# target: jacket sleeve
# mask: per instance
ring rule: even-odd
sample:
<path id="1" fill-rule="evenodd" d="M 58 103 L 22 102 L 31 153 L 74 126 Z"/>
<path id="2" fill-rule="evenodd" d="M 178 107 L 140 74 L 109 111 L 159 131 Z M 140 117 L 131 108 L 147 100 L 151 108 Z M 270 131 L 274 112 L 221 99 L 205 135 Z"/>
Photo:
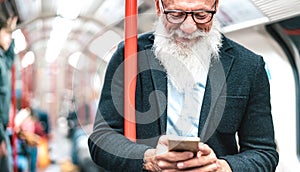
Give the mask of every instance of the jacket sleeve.
<path id="1" fill-rule="evenodd" d="M 9 48 L 5 53 L 6 60 L 5 61 L 8 68 L 9 69 L 11 68 L 14 62 L 15 56 L 14 50 L 15 46 L 15 43 L 13 39 L 12 41 Z"/>
<path id="2" fill-rule="evenodd" d="M 248 102 L 244 117 L 240 126 L 238 133 L 239 142 L 240 150 L 239 148 L 240 153 L 234 155 L 230 155 L 222 157 L 221 158 L 225 159 L 231 165 L 232 171 L 237 172 L 256 172 L 275 171 L 277 164 L 278 164 L 279 156 L 276 150 L 276 145 L 274 139 L 274 129 L 272 120 L 270 98 L 270 88 L 268 78 L 264 66 L 264 62 L 261 57 L 257 61 L 256 71 L 251 84 L 250 89 L 250 93 Z"/>
<path id="3" fill-rule="evenodd" d="M 146 150 L 149 146 L 133 142 L 123 136 L 123 121 L 124 123 L 123 113 L 123 48 L 119 46 L 119 48 L 110 61 L 107 69 L 104 83 L 94 125 L 93 133 L 89 137 L 88 143 L 91 156 L 94 162 L 103 168 L 109 171 L 142 171 L 143 157 Z"/>

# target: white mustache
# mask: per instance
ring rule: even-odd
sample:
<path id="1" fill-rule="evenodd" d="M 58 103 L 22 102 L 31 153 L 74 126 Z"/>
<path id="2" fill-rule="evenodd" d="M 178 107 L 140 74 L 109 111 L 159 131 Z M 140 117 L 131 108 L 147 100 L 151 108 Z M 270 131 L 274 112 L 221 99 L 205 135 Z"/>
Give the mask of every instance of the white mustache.
<path id="1" fill-rule="evenodd" d="M 207 37 L 208 35 L 209 34 L 203 31 L 198 30 L 194 32 L 191 34 L 187 34 L 182 31 L 183 30 L 177 29 L 173 31 L 171 32 L 173 32 L 172 35 L 177 35 L 179 37 L 187 39 L 193 39 L 201 37 Z"/>

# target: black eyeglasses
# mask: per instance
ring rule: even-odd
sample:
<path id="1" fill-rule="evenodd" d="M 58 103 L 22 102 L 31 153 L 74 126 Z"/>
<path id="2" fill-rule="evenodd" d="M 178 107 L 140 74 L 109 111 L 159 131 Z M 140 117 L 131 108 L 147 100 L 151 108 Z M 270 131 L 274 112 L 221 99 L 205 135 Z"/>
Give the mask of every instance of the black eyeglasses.
<path id="1" fill-rule="evenodd" d="M 189 14 L 191 14 L 193 19 L 195 23 L 199 24 L 203 24 L 207 23 L 211 21 L 213 17 L 216 12 L 216 9 L 214 10 L 199 10 L 191 11 L 173 10 L 165 10 L 164 5 L 162 0 L 160 0 L 163 12 L 166 16 L 167 21 L 174 24 L 180 24 L 184 22 Z M 217 2 L 215 2 L 212 8 L 216 8 L 216 3 Z"/>

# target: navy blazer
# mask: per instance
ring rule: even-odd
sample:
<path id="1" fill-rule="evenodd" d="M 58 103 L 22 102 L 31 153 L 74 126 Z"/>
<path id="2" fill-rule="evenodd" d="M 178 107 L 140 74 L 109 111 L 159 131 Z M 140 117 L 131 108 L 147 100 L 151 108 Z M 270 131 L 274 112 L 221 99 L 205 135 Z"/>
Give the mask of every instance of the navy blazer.
<path id="1" fill-rule="evenodd" d="M 275 171 L 279 158 L 274 140 L 274 131 L 271 112 L 269 82 L 266 74 L 262 57 L 253 53 L 242 46 L 230 40 L 223 35 L 223 44 L 220 50 L 220 59 L 211 62 L 199 122 L 199 137 L 213 149 L 218 158 L 225 159 L 229 164 L 233 171 L 241 172 L 252 171 Z M 117 49 L 109 63 L 106 74 L 93 131 L 89 138 L 89 147 L 92 159 L 100 166 L 110 171 L 142 171 L 143 156 L 146 149 L 155 147 L 159 137 L 166 133 L 167 85 L 167 78 L 165 70 L 154 56 L 152 49 L 154 36 L 151 32 L 138 36 L 138 72 L 136 90 L 136 111 L 137 133 L 137 143 L 132 142 L 123 136 L 124 121 L 123 114 L 123 74 L 124 42 L 120 43 Z"/>

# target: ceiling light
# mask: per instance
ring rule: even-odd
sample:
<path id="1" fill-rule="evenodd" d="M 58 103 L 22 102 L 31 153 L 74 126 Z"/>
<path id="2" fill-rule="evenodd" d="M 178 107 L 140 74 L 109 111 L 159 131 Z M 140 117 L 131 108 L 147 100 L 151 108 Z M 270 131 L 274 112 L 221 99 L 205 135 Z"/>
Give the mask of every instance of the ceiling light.
<path id="1" fill-rule="evenodd" d="M 21 64 L 23 68 L 25 68 L 34 63 L 35 61 L 35 55 L 32 51 L 28 51 L 24 56 L 22 59 Z"/>
<path id="2" fill-rule="evenodd" d="M 86 1 L 80 0 L 60 0 L 58 6 L 57 14 L 64 18 L 71 19 L 73 20 L 74 19 L 78 18 L 79 14 L 80 15 L 82 4 Z"/>
<path id="3" fill-rule="evenodd" d="M 20 29 L 15 30 L 12 34 L 12 36 L 15 41 L 15 48 L 14 50 L 16 54 L 17 54 L 22 51 L 26 49 L 27 45 L 27 43 L 25 37 Z"/>
<path id="4" fill-rule="evenodd" d="M 48 42 L 47 47 L 45 58 L 48 63 L 52 63 L 56 60 L 59 55 L 62 48 L 69 34 L 73 27 L 73 22 L 69 20 L 67 20 L 63 18 L 57 17 L 54 21 L 53 26 L 53 30 L 51 31 L 50 38 Z"/>
<path id="5" fill-rule="evenodd" d="M 77 66 L 79 59 L 82 54 L 81 52 L 77 52 L 73 53 L 73 54 L 69 56 L 68 61 L 69 65 L 73 66 L 72 67 L 77 69 L 78 67 Z"/>

